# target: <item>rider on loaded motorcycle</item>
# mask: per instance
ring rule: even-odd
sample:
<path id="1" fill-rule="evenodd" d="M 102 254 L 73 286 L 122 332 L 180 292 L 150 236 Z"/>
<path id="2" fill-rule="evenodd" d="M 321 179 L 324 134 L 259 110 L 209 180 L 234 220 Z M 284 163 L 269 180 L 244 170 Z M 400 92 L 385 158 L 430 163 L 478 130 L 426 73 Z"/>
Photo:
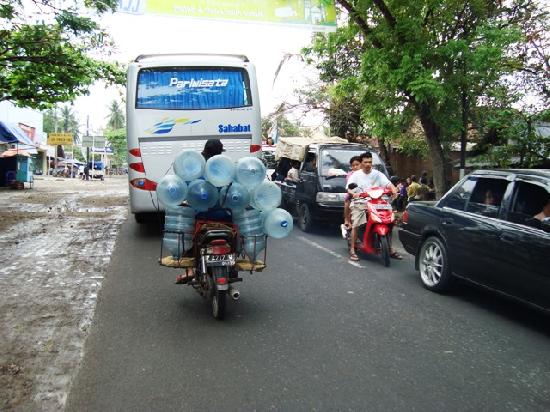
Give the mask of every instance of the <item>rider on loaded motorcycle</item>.
<path id="1" fill-rule="evenodd" d="M 224 150 L 222 142 L 218 139 L 208 139 L 201 153 L 207 162 L 211 157 L 221 154 Z M 196 218 L 201 219 L 217 220 L 224 221 L 232 218 L 225 209 L 219 208 L 215 208 L 204 212 L 197 213 Z M 179 275 L 176 278 L 176 283 L 179 284 L 185 283 L 194 277 L 194 268 L 187 268 L 185 274 Z"/>
<path id="2" fill-rule="evenodd" d="M 366 223 L 366 218 L 367 214 L 365 208 L 365 203 L 354 201 L 360 197 L 360 193 L 365 191 L 373 187 L 387 187 L 391 189 L 393 198 L 397 196 L 397 189 L 385 175 L 372 167 L 372 154 L 368 151 L 359 156 L 361 160 L 361 168 L 352 174 L 348 181 L 348 192 L 352 198 L 351 209 L 352 228 L 351 233 L 350 260 L 354 261 L 358 261 L 359 259 L 355 251 L 355 247 L 358 234 L 358 228 L 362 225 Z M 392 249 L 390 244 L 390 256 L 395 259 L 403 259 L 396 251 Z"/>

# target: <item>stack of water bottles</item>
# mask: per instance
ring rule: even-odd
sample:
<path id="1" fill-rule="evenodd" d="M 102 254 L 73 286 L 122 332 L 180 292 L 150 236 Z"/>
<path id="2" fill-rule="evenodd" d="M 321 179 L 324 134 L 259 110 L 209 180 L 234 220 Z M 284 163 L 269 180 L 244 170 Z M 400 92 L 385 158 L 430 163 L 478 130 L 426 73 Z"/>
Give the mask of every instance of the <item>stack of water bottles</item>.
<path id="1" fill-rule="evenodd" d="M 282 238 L 288 235 L 294 226 L 292 216 L 286 211 L 278 207 L 281 201 L 281 189 L 274 183 L 266 180 L 266 167 L 257 157 L 243 157 L 235 163 L 226 155 L 217 155 L 206 161 L 200 153 L 185 149 L 176 158 L 173 165 L 174 174 L 165 175 L 156 188 L 159 201 L 165 206 L 166 212 L 164 244 L 174 258 L 179 258 L 192 247 L 192 240 L 196 213 L 220 207 L 231 209 L 234 223 L 243 239 L 242 250 L 253 262 L 266 247 L 266 235 L 275 238 Z M 181 205 L 185 200 L 186 206 Z"/>

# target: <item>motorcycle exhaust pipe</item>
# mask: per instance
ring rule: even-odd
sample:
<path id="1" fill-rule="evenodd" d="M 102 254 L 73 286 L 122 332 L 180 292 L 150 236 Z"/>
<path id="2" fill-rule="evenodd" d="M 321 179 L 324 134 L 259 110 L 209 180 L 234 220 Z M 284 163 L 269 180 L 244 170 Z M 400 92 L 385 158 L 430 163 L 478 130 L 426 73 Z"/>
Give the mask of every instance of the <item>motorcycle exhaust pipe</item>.
<path id="1" fill-rule="evenodd" d="M 230 287 L 229 292 L 229 294 L 233 300 L 237 301 L 239 299 L 240 295 L 240 294 L 239 290 L 233 287 Z"/>

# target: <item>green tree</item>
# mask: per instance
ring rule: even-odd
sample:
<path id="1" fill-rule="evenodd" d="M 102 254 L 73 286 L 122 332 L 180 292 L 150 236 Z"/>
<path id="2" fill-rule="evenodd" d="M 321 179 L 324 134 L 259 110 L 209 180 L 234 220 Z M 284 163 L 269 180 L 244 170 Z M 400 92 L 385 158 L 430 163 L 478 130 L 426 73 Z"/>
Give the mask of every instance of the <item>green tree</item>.
<path id="1" fill-rule="evenodd" d="M 101 54 L 106 57 L 112 48 L 112 43 L 94 18 L 88 16 L 97 15 L 96 19 L 106 12 L 113 12 L 116 8 L 117 0 L 90 0 L 85 2 L 87 9 L 81 7 L 82 3 L 75 0 L 61 3 L 54 3 L 48 0 L 38 0 L 31 2 L 23 2 L 19 0 L 5 0 L 0 6 L 0 19 L 4 24 L 0 32 L 0 101 L 8 100 L 20 106 L 42 109 L 50 107 L 55 103 L 71 101 L 77 96 L 86 94 L 90 85 L 98 80 L 104 80 L 110 83 L 124 83 L 124 73 L 118 65 L 98 58 L 89 57 L 92 53 Z M 43 20 L 39 21 L 35 17 L 39 13 Z"/>
<path id="2" fill-rule="evenodd" d="M 127 145 L 126 128 L 120 128 L 118 129 L 111 129 L 106 132 L 106 138 L 110 145 L 113 149 L 113 164 L 120 167 L 126 162 Z"/>
<path id="3" fill-rule="evenodd" d="M 79 125 L 76 114 L 74 113 L 69 105 L 65 105 L 49 109 L 43 112 L 43 129 L 45 133 L 66 132 L 73 133 L 73 138 L 75 145 L 79 140 Z M 57 148 L 57 152 L 60 157 L 64 157 L 64 150 L 62 146 L 58 144 Z"/>
<path id="4" fill-rule="evenodd" d="M 121 129 L 125 127 L 125 120 L 124 111 L 122 107 L 123 103 L 113 100 L 109 106 L 109 113 L 107 117 L 108 121 L 107 122 L 107 128 L 111 130 Z"/>
<path id="5" fill-rule="evenodd" d="M 334 33 L 317 35 L 311 47 L 305 50 L 305 55 L 327 79 L 334 78 L 333 93 L 343 99 L 354 89 L 361 102 L 361 118 L 373 135 L 385 139 L 396 138 L 415 117 L 420 120 L 434 167 L 433 174 L 437 193 L 440 197 L 446 191 L 446 173 L 447 158 L 443 147 L 465 134 L 476 108 L 481 102 L 490 100 L 493 90 L 503 86 L 503 79 L 526 68 L 524 56 L 511 53 L 512 49 L 525 42 L 525 21 L 544 20 L 545 13 L 532 1 L 520 0 L 498 3 L 481 0 L 422 0 L 406 2 L 399 0 L 337 0 L 348 17 L 348 24 Z M 360 51 L 360 71 L 356 74 L 357 56 L 340 53 L 343 44 Z"/>
<path id="6" fill-rule="evenodd" d="M 282 108 L 281 106 L 278 111 L 266 117 L 263 117 L 261 121 L 262 133 L 262 137 L 267 137 L 270 129 L 276 122 L 279 132 L 279 136 L 301 136 L 302 134 L 300 128 L 301 126 L 299 122 L 292 122 L 280 111 Z"/>

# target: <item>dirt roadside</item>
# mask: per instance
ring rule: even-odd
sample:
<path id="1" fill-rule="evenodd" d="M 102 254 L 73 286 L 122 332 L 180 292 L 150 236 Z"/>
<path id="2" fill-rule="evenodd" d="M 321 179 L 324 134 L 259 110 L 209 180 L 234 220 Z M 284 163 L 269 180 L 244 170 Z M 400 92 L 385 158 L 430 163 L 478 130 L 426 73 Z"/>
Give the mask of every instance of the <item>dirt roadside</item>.
<path id="1" fill-rule="evenodd" d="M 35 181 L 34 189 L 0 191 L 0 410 L 63 410 L 72 379 L 78 369 L 87 332 L 92 319 L 97 297 L 120 226 L 127 218 L 128 183 L 125 176 L 108 178 L 103 181 L 86 181 L 45 177 Z"/>

